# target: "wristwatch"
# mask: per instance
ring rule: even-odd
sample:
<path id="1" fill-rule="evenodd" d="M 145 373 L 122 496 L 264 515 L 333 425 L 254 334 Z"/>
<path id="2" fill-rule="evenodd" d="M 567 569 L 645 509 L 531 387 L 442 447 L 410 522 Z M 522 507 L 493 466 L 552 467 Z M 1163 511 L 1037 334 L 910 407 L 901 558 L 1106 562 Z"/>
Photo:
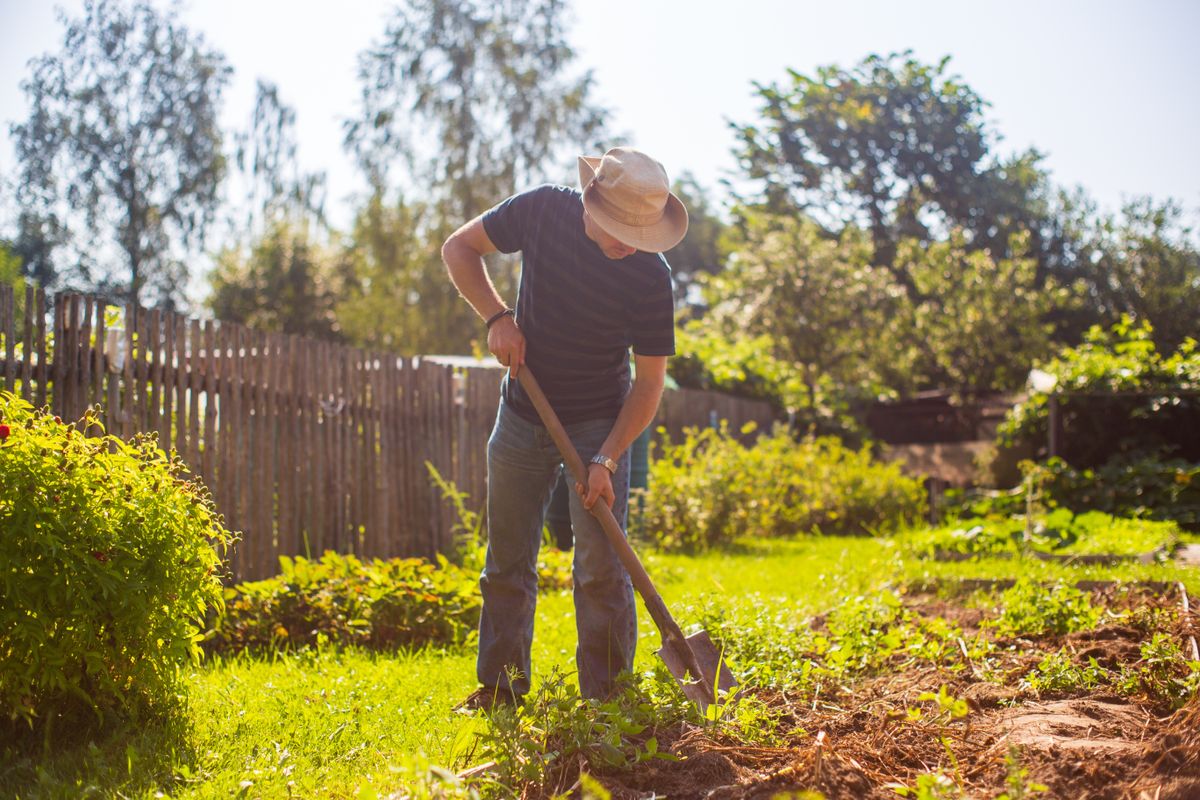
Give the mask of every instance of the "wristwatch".
<path id="1" fill-rule="evenodd" d="M 616 461 L 602 454 L 596 454 L 590 459 L 590 463 L 598 464 L 607 469 L 610 473 L 615 475 L 618 468 L 618 465 Z"/>

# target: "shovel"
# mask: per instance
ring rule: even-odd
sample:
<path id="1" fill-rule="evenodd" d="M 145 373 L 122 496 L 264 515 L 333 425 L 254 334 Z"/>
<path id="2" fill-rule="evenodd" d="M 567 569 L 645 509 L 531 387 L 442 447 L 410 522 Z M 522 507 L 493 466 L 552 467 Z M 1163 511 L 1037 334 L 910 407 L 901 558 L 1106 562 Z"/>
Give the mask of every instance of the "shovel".
<path id="1" fill-rule="evenodd" d="M 728 692 L 738 684 L 708 633 L 704 631 L 685 637 L 660 596 L 640 561 L 629 544 L 607 503 L 598 500 L 590 511 L 599 521 L 610 543 L 627 572 L 660 632 L 662 644 L 658 654 L 680 685 L 685 695 L 703 711 L 717 699 L 717 691 Z M 587 486 L 587 469 L 527 365 L 522 365 L 517 378 L 536 409 L 572 474 L 579 483 Z"/>

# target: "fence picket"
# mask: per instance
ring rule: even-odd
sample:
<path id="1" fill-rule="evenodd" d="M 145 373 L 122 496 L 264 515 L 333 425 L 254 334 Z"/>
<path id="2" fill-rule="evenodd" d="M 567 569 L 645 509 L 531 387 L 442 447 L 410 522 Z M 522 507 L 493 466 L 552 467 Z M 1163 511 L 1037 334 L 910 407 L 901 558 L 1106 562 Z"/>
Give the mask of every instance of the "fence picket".
<path id="1" fill-rule="evenodd" d="M 452 367 L 432 361 L 361 350 L 290 335 L 266 334 L 231 323 L 189 320 L 173 312 L 127 304 L 123 309 L 123 331 L 108 324 L 104 299 L 67 293 L 51 299 L 31 285 L 25 289 L 23 314 L 17 315 L 15 291 L 0 286 L 0 384 L 70 420 L 92 404 L 103 403 L 106 430 L 127 439 L 138 433 L 156 432 L 163 450 L 173 447 L 195 476 L 203 480 L 227 526 L 243 537 L 226 557 L 231 580 L 262 578 L 276 571 L 279 555 L 319 555 L 327 548 L 366 556 L 433 555 L 452 546 L 453 514 L 428 476 L 427 462 L 466 493 L 472 509 L 484 510 L 486 485 L 486 444 L 495 417 L 501 370 L 487 367 Z M 709 425 L 711 416 L 729 419 L 731 432 L 753 419 L 765 430 L 773 418 L 768 405 L 694 390 L 674 390 L 665 396 L 655 421 L 676 438 L 685 425 Z"/>
<path id="2" fill-rule="evenodd" d="M 13 392 L 15 385 L 16 366 L 15 351 L 15 290 L 12 286 L 0 286 L 0 337 L 3 337 L 5 345 L 5 367 L 2 372 L 4 379 L 4 390 Z"/>
<path id="3" fill-rule="evenodd" d="M 34 349 L 33 327 L 34 309 L 40 294 L 40 290 L 35 290 L 31 283 L 25 287 L 25 293 L 22 348 L 23 355 L 21 375 L 22 396 L 28 401 L 32 401 L 34 396 L 32 385 Z"/>

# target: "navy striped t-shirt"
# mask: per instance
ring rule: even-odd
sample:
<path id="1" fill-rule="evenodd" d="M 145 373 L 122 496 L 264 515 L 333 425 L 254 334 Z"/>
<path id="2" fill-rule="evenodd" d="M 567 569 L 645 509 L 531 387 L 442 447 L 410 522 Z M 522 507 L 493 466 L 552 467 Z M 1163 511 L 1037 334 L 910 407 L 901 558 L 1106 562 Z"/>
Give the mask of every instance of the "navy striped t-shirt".
<path id="1" fill-rule="evenodd" d="M 484 214 L 482 222 L 491 241 L 502 253 L 522 252 L 522 266 L 515 318 L 526 339 L 526 361 L 563 424 L 596 419 L 615 419 L 630 388 L 629 349 L 640 355 L 669 356 L 674 354 L 673 298 L 669 266 L 661 254 L 638 251 L 624 259 L 609 259 L 584 231 L 581 193 L 566 186 L 544 185 L 505 200 Z M 502 391 L 505 402 L 525 420 L 539 424 L 537 413 L 517 381 L 506 379 Z"/>

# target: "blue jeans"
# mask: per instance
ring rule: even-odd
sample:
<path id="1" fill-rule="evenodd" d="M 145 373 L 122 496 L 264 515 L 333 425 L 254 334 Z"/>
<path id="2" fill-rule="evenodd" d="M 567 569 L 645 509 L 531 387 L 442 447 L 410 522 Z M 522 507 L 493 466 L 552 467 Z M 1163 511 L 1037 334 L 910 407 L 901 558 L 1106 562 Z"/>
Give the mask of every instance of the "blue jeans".
<path id="1" fill-rule="evenodd" d="M 544 508 L 563 461 L 547 430 L 521 418 L 501 402 L 488 446 L 488 545 L 485 566 L 480 579 L 483 603 L 479 632 L 478 680 L 486 686 L 500 686 L 522 696 L 530 690 L 530 658 L 537 593 L 536 560 L 542 537 Z M 632 584 L 597 520 L 582 505 L 581 497 L 571 488 L 570 511 L 575 537 L 573 572 L 578 643 L 576 657 L 581 694 L 588 698 L 608 695 L 619 672 L 632 668 L 636 643 L 636 609 Z M 579 422 L 564 427 L 585 463 L 596 454 L 611 430 L 614 419 Z M 613 478 L 615 517 L 624 530 L 629 488 L 629 453 L 618 459 L 619 468 Z"/>

